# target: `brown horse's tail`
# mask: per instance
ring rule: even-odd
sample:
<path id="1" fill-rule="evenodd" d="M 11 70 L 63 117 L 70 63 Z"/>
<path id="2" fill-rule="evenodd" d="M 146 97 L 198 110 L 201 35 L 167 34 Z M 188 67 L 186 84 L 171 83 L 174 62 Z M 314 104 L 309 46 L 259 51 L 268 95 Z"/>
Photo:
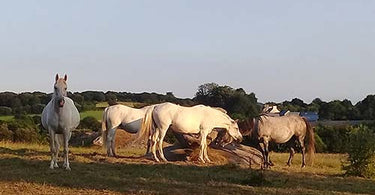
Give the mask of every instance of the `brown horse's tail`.
<path id="1" fill-rule="evenodd" d="M 102 122 L 101 120 L 102 128 L 102 133 L 101 131 L 102 137 L 103 147 L 106 148 L 107 136 L 108 132 L 107 125 L 107 111 L 108 107 L 103 111 Z"/>
<path id="2" fill-rule="evenodd" d="M 153 105 L 148 108 L 142 120 L 142 124 L 135 137 L 134 143 L 139 143 L 149 139 L 153 128 L 153 119 L 152 115 L 155 105 Z"/>
<path id="3" fill-rule="evenodd" d="M 303 119 L 306 125 L 306 131 L 307 129 L 305 140 L 305 147 L 307 148 L 306 155 L 307 153 L 307 157 L 306 160 L 309 165 L 312 165 L 314 161 L 315 153 L 315 136 L 313 127 L 311 125 L 307 119 L 303 117 Z"/>

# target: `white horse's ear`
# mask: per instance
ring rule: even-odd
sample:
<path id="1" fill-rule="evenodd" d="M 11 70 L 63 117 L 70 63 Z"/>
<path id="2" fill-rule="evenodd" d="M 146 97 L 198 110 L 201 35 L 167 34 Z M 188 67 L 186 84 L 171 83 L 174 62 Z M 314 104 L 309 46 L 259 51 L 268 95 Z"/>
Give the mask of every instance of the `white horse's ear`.
<path id="1" fill-rule="evenodd" d="M 65 73 L 64 80 L 67 81 L 67 75 Z"/>
<path id="2" fill-rule="evenodd" d="M 239 121 L 239 119 L 235 119 L 235 122 L 238 123 Z"/>
<path id="3" fill-rule="evenodd" d="M 59 78 L 59 75 L 57 74 L 56 73 L 55 80 L 56 82 Z"/>

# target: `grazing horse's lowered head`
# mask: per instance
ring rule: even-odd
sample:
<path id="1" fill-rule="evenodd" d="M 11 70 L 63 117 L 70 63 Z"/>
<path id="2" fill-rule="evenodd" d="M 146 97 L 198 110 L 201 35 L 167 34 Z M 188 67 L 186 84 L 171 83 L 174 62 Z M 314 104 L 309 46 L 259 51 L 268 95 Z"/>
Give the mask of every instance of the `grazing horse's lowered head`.
<path id="1" fill-rule="evenodd" d="M 243 139 L 242 135 L 239 130 L 238 123 L 237 125 L 237 120 L 234 120 L 230 119 L 231 123 L 232 124 L 229 124 L 228 128 L 228 132 L 231 137 L 238 143 L 241 143 Z"/>

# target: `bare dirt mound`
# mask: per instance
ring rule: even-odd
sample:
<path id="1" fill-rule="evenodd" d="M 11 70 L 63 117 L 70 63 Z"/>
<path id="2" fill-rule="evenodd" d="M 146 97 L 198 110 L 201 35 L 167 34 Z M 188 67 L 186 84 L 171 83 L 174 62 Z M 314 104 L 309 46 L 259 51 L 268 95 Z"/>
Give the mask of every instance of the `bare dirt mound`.
<path id="1" fill-rule="evenodd" d="M 119 129 L 116 131 L 115 140 L 116 147 L 125 147 L 129 145 L 134 139 L 134 135 L 127 132 L 123 130 Z"/>
<path id="2" fill-rule="evenodd" d="M 237 145 L 229 144 L 223 147 L 218 145 L 211 144 L 208 150 L 208 155 L 212 163 L 211 164 L 219 165 L 230 164 L 235 164 L 242 167 L 247 168 L 252 168 L 256 169 L 261 168 L 263 161 L 262 155 L 260 151 L 254 148 L 248 146 L 242 145 Z M 200 149 L 199 147 L 193 148 L 185 148 L 178 144 L 174 145 L 170 145 L 164 148 L 164 154 L 168 161 L 190 161 L 199 163 L 198 160 Z M 151 155 L 148 156 L 151 158 Z"/>
<path id="3" fill-rule="evenodd" d="M 208 140 L 209 145 L 208 152 L 209 157 L 214 165 L 235 164 L 242 167 L 251 168 L 261 168 L 263 161 L 262 155 L 260 151 L 254 148 L 240 144 L 227 144 L 225 145 L 220 142 L 221 138 L 218 142 L 219 133 L 214 132 L 209 135 Z M 198 160 L 199 152 L 200 151 L 198 142 L 199 138 L 195 135 L 175 135 L 178 141 L 174 145 L 164 142 L 164 147 L 163 151 L 167 160 L 175 163 L 184 162 L 191 162 L 201 164 Z M 120 129 L 116 130 L 115 140 L 116 148 L 127 148 L 140 147 L 145 148 L 145 144 L 134 145 L 134 135 Z M 143 157 L 147 159 L 152 159 L 152 155 L 150 153 Z"/>

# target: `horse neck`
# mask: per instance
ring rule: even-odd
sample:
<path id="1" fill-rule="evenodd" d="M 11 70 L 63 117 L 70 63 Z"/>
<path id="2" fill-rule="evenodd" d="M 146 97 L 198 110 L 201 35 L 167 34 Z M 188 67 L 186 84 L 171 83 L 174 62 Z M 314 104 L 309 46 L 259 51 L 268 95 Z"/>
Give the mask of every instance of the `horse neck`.
<path id="1" fill-rule="evenodd" d="M 222 123 L 219 124 L 223 125 L 223 128 L 227 128 L 225 129 L 229 128 L 230 124 L 231 126 L 231 119 L 228 115 L 224 113 L 219 110 L 215 110 L 219 113 L 219 116 L 223 119 L 218 120 Z"/>

